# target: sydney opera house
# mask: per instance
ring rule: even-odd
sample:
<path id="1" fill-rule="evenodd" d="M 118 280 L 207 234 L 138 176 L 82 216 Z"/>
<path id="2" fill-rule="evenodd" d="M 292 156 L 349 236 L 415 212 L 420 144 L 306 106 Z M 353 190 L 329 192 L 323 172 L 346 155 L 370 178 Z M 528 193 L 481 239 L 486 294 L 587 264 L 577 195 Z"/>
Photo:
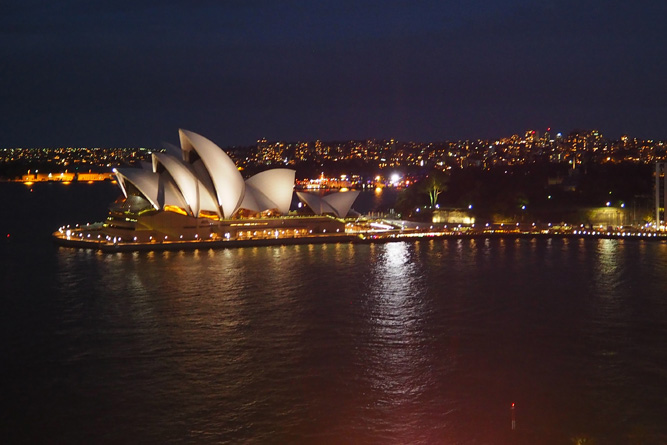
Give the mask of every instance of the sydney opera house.
<path id="1" fill-rule="evenodd" d="M 114 171 L 123 195 L 110 206 L 108 218 L 103 224 L 96 224 L 74 229 L 61 228 L 54 234 L 57 240 L 88 243 L 143 244 L 218 241 L 250 240 L 344 236 L 346 227 L 345 219 L 359 192 L 335 192 L 325 196 L 304 192 L 296 192 L 296 196 L 304 204 L 298 212 L 290 209 L 294 196 L 295 170 L 282 168 L 270 169 L 244 179 L 232 159 L 212 141 L 198 134 L 180 129 L 179 133 L 181 148 L 171 146 L 166 152 L 152 153 L 152 164 L 141 168 L 120 168 Z"/>

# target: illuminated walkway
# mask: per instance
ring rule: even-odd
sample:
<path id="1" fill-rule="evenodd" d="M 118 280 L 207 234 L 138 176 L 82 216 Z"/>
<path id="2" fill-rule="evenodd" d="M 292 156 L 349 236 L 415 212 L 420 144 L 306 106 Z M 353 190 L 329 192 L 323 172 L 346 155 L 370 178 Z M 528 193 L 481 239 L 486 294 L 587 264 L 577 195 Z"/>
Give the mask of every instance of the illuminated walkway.
<path id="1" fill-rule="evenodd" d="M 150 237 L 150 241 L 142 242 L 132 238 L 112 237 L 104 233 L 104 226 L 99 223 L 84 226 L 64 227 L 53 233 L 53 240 L 61 246 L 100 250 L 104 252 L 151 250 L 183 250 L 256 246 L 303 244 L 342 243 L 363 243 L 386 242 L 427 239 L 474 238 L 597 238 L 647 240 L 667 240 L 667 233 L 642 230 L 600 230 L 569 226 L 555 227 L 546 227 L 497 224 L 478 227 L 455 225 L 450 227 L 442 224 L 437 225 L 410 223 L 408 227 L 396 222 L 377 221 L 367 224 L 363 227 L 355 226 L 344 233 L 295 234 L 291 232 L 287 234 L 276 232 L 273 236 L 229 238 L 211 234 L 208 238 L 185 239 L 174 237 Z"/>

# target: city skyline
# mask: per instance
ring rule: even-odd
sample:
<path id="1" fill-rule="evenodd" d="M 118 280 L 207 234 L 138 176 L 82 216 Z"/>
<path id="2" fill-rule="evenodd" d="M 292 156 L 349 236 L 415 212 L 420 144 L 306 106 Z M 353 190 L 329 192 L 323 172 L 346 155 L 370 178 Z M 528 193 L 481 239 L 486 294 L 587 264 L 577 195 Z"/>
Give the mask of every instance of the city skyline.
<path id="1" fill-rule="evenodd" d="M 311 144 L 318 143 L 333 144 L 348 143 L 391 142 L 405 144 L 444 144 L 477 143 L 506 144 L 510 142 L 550 142 L 562 141 L 578 137 L 582 135 L 596 135 L 596 140 L 612 143 L 632 141 L 636 143 L 653 143 L 665 145 L 667 138 L 645 137 L 638 137 L 632 134 L 620 133 L 616 137 L 611 137 L 596 128 L 588 128 L 578 127 L 562 131 L 549 127 L 541 129 L 530 129 L 525 127 L 521 130 L 510 134 L 498 135 L 487 137 L 473 137 L 462 139 L 450 139 L 428 140 L 423 138 L 419 139 L 401 139 L 393 137 L 363 137 L 351 139 L 339 138 L 325 139 L 321 138 L 305 139 L 269 139 L 262 137 L 244 144 L 230 145 L 225 145 L 224 149 L 252 149 L 264 144 Z M 8 146 L 0 147 L 0 151 L 5 150 L 56 150 L 77 149 L 160 150 L 164 150 L 175 144 L 167 140 L 163 140 L 141 145 L 134 144 L 124 145 L 103 145 L 99 144 L 87 146 L 63 145 L 25 146 Z M 166 139 L 174 139 L 172 135 Z"/>
<path id="2" fill-rule="evenodd" d="M 240 170 L 255 170 L 264 166 L 297 166 L 319 176 L 325 170 L 343 175 L 365 172 L 375 177 L 379 170 L 405 168 L 414 173 L 419 170 L 476 167 L 486 168 L 535 164 L 566 164 L 574 168 L 586 164 L 624 163 L 645 164 L 667 160 L 667 141 L 643 140 L 623 135 L 620 139 L 610 140 L 597 130 L 576 130 L 565 135 L 549 130 L 542 133 L 536 130 L 527 130 L 523 134 L 489 140 L 450 141 L 421 143 L 409 141 L 385 140 L 320 141 L 296 142 L 259 140 L 254 146 L 225 148 Z M 175 147 L 168 144 L 161 148 L 104 148 L 100 147 L 18 148 L 0 149 L 0 176 L 16 177 L 25 174 L 25 170 L 39 168 L 43 174 L 59 172 L 66 168 L 94 168 L 106 171 L 115 166 L 135 165 L 143 161 L 150 162 L 151 152 L 171 152 Z M 44 176 L 43 181 L 52 178 Z"/>
<path id="3" fill-rule="evenodd" d="M 460 6 L 449 2 L 391 2 L 286 2 L 202 3 L 194 6 L 185 2 L 86 4 L 70 1 L 50 5 L 12 2 L 0 17 L 3 90 L 0 94 L 0 146 L 154 146 L 172 138 L 173 128 L 188 128 L 211 136 L 223 146 L 252 145 L 260 138 L 276 141 L 387 139 L 422 141 L 488 139 L 521 132 L 526 128 L 596 128 L 614 140 L 624 134 L 643 139 L 667 139 L 667 88 L 661 76 L 667 62 L 661 57 L 667 42 L 660 23 L 667 5 L 649 2 L 578 2 L 554 1 L 537 5 L 522 1 L 497 2 L 477 1 Z"/>

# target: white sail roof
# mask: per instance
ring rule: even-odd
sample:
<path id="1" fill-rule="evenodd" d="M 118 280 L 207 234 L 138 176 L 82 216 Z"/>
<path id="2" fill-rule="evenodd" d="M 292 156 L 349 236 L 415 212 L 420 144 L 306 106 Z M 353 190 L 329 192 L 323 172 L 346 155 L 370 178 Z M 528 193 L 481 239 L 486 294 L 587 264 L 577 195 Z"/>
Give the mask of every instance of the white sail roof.
<path id="1" fill-rule="evenodd" d="M 185 130 L 178 130 L 182 148 L 182 160 L 178 157 L 174 146 L 169 146 L 169 153 L 153 153 L 152 162 L 141 169 L 133 168 L 124 168 L 117 171 L 118 182 L 126 197 L 128 197 L 127 183 L 131 183 L 150 203 L 157 210 L 163 209 L 165 205 L 176 206 L 183 209 L 192 216 L 199 217 L 201 211 L 213 212 L 222 218 L 231 218 L 241 207 L 258 212 L 275 209 L 284 214 L 288 213 L 292 198 L 295 174 L 294 170 L 281 168 L 264 171 L 244 181 L 236 166 L 229 156 L 215 144 L 201 135 Z M 336 209 L 323 200 L 325 212 L 336 213 Z"/>
<path id="2" fill-rule="evenodd" d="M 118 181 L 125 196 L 128 197 L 126 181 L 132 183 L 137 189 L 151 204 L 157 210 L 161 209 L 166 205 L 176 206 L 182 208 L 186 208 L 186 203 L 177 187 L 173 181 L 169 176 L 158 174 L 148 170 L 132 168 L 123 168 L 115 170 Z"/>
<path id="3" fill-rule="evenodd" d="M 183 197 L 187 205 L 187 209 L 191 215 L 195 217 L 199 215 L 200 210 L 204 210 L 218 213 L 220 216 L 220 211 L 212 194 L 206 187 L 197 177 L 190 167 L 182 161 L 175 157 L 165 153 L 152 153 L 153 164 L 153 168 L 157 173 L 157 167 L 158 163 L 164 166 L 171 176 Z"/>
<path id="4" fill-rule="evenodd" d="M 345 217 L 349 212 L 354 202 L 358 196 L 360 192 L 358 191 L 348 191 L 342 192 L 334 193 L 327 195 L 322 198 L 325 202 L 335 209 L 338 217 Z"/>
<path id="5" fill-rule="evenodd" d="M 184 157 L 186 161 L 192 160 L 190 152 L 195 151 L 204 165 L 214 187 L 218 203 L 225 218 L 231 217 L 239 208 L 243 199 L 245 185 L 243 179 L 236 166 L 229 156 L 213 142 L 198 134 L 180 128 L 179 134 Z M 200 174 L 200 169 L 195 170 Z"/>
<path id="6" fill-rule="evenodd" d="M 255 200 L 260 207 L 264 207 L 260 211 L 276 208 L 281 214 L 287 214 L 291 203 L 296 170 L 279 168 L 265 171 L 257 174 L 246 180 L 246 195 L 252 194 Z"/>
<path id="7" fill-rule="evenodd" d="M 158 175 L 151 171 L 143 169 L 131 168 L 120 168 L 115 171 L 118 182 L 126 198 L 128 197 L 127 188 L 125 181 L 127 181 L 134 185 L 156 210 L 161 208 L 158 202 Z"/>
<path id="8" fill-rule="evenodd" d="M 360 193 L 359 191 L 347 191 L 345 192 L 339 192 L 330 194 L 325 196 L 321 196 L 317 194 L 304 192 L 296 192 L 298 197 L 309 206 L 317 216 L 326 213 L 332 213 L 341 218 L 345 217 L 348 213 L 352 205 Z"/>

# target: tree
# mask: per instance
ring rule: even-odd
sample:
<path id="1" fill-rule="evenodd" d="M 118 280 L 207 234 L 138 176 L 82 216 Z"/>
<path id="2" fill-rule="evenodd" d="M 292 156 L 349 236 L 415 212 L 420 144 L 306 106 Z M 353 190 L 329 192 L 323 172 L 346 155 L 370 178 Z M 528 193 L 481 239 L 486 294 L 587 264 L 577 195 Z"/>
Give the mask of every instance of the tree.
<path id="1" fill-rule="evenodd" d="M 440 170 L 434 169 L 427 176 L 423 181 L 422 190 L 429 195 L 431 207 L 435 206 L 440 194 L 447 190 L 447 185 L 449 181 L 449 176 Z"/>

